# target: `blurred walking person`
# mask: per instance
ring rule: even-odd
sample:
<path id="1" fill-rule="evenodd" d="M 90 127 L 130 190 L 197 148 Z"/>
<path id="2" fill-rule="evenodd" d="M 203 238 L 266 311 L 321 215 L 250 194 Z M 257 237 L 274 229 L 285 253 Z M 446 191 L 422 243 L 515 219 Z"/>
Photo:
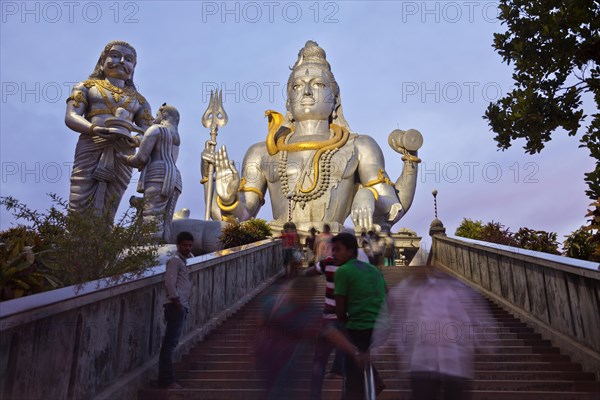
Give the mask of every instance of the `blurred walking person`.
<path id="1" fill-rule="evenodd" d="M 398 353 L 402 360 L 408 361 L 413 399 L 438 399 L 441 392 L 443 400 L 466 400 L 471 398 L 471 384 L 474 374 L 474 356 L 476 349 L 480 351 L 493 352 L 493 342 L 483 343 L 481 333 L 490 332 L 489 328 L 495 327 L 495 323 L 486 305 L 479 295 L 448 275 L 422 267 L 390 291 L 390 301 L 389 314 L 396 333 L 400 335 L 396 343 Z"/>
<path id="2" fill-rule="evenodd" d="M 287 277 L 293 277 L 297 275 L 300 269 L 302 262 L 302 251 L 298 234 L 294 223 L 290 222 L 286 222 L 283 227 L 284 229 L 281 235 L 283 243 L 284 255 L 284 261 Z"/>
<path id="3" fill-rule="evenodd" d="M 331 233 L 331 229 L 329 224 L 324 224 L 322 232 L 317 235 L 315 246 L 316 257 L 316 261 L 318 262 L 328 257 L 332 257 L 332 240 L 333 236 Z"/>
<path id="4" fill-rule="evenodd" d="M 308 265 L 308 267 L 312 267 L 315 263 L 315 254 L 316 234 L 316 230 L 313 226 L 309 231 L 309 236 L 306 238 L 305 243 L 305 247 Z"/>
<path id="5" fill-rule="evenodd" d="M 257 371 L 261 374 L 264 391 L 264 399 L 272 400 L 295 399 L 304 398 L 300 394 L 300 381 L 303 377 L 298 374 L 300 359 L 302 355 L 306 350 L 308 340 L 313 338 L 317 322 L 314 318 L 309 307 L 310 303 L 303 301 L 302 293 L 311 292 L 315 288 L 305 287 L 309 280 L 303 279 L 287 280 L 277 295 L 268 296 L 261 306 L 260 318 L 257 322 L 258 332 L 255 342 L 254 351 Z"/>
<path id="6" fill-rule="evenodd" d="M 384 248 L 385 266 L 394 266 L 395 262 L 394 258 L 395 246 L 394 241 L 389 231 L 386 236 L 384 238 Z"/>

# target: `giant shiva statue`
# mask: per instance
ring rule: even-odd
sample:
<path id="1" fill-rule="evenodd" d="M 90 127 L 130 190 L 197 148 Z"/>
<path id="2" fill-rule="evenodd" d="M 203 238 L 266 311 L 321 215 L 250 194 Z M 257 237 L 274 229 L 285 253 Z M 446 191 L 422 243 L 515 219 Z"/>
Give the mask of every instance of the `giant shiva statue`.
<path id="1" fill-rule="evenodd" d="M 287 82 L 286 116 L 268 110 L 269 126 L 267 139 L 250 147 L 243 161 L 241 176 L 223 146 L 214 154 L 214 142 L 208 141 L 202 157 L 203 183 L 213 178 L 207 176 L 211 162 L 216 172 L 214 190 L 216 195 L 209 205 L 212 219 L 221 220 L 234 217 L 242 221 L 256 216 L 264 202 L 265 193 L 269 192 L 274 220 L 270 224 L 276 229 L 288 220 L 293 221 L 300 230 L 307 231 L 313 226 L 320 230 L 325 223 L 331 225 L 333 231 L 340 231 L 345 220 L 350 215 L 356 230 L 369 229 L 388 231 L 410 208 L 415 192 L 419 159 L 416 154 L 422 143 L 422 136 L 415 130 L 391 132 L 389 142 L 393 149 L 403 155 L 403 173 L 394 183 L 385 172 L 385 163 L 381 149 L 371 136 L 355 134 L 344 117 L 339 89 L 324 50 L 311 40 L 301 50 Z"/>

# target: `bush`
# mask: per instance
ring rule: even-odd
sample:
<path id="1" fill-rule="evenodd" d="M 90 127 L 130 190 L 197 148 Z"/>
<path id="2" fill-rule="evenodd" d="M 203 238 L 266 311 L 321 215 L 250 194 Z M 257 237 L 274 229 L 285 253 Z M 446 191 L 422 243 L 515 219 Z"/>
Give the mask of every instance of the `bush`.
<path id="1" fill-rule="evenodd" d="M 600 259 L 594 256 L 595 245 L 594 240 L 594 236 L 590 231 L 585 229 L 586 227 L 582 226 L 582 227 L 568 235 L 563 243 L 563 252 L 565 256 L 578 259 L 592 261 L 600 261 Z"/>
<path id="2" fill-rule="evenodd" d="M 482 235 L 483 225 L 482 221 L 476 220 L 472 220 L 467 218 L 463 218 L 463 220 L 457 229 L 454 235 L 469 238 L 474 239 L 479 241 Z"/>
<path id="3" fill-rule="evenodd" d="M 482 221 L 478 220 L 472 220 L 468 218 L 463 218 L 463 220 L 457 229 L 454 235 L 458 236 L 500 244 L 507 245 L 514 245 L 512 238 L 512 234 L 505 226 L 498 222 L 491 221 L 484 225 Z"/>
<path id="4" fill-rule="evenodd" d="M 98 216 L 92 208 L 81 212 L 69 212 L 67 203 L 55 195 L 50 195 L 52 202 L 51 208 L 44 213 L 32 210 L 12 197 L 0 197 L 0 204 L 13 213 L 16 219 L 27 223 L 0 233 L 0 237 L 4 243 L 6 250 L 2 252 L 2 277 L 0 290 L 9 291 L 14 285 L 14 280 L 32 273 L 31 277 L 60 286 L 80 285 L 86 282 L 106 278 L 111 284 L 140 276 L 156 262 L 158 245 L 152 240 L 152 235 L 157 229 L 156 225 L 144 222 L 133 208 L 128 209 L 118 222 L 114 223 L 107 214 Z M 27 268 L 14 258 L 16 253 L 36 260 Z M 21 266 L 19 278 L 8 280 L 8 273 L 13 271 L 16 262 Z M 31 293 L 46 290 L 56 286 L 51 285 L 28 285 L 32 288 Z M 22 293 L 12 290 L 13 295 L 17 296 Z M 31 247 L 31 252 L 25 251 L 27 246 Z M 43 278 L 34 274 L 42 274 Z"/>
<path id="5" fill-rule="evenodd" d="M 224 249 L 243 245 L 266 239 L 272 235 L 271 230 L 265 220 L 259 219 L 252 219 L 241 223 L 236 220 L 230 220 L 227 226 L 223 229 L 222 234 L 219 238 L 222 244 Z"/>
<path id="6" fill-rule="evenodd" d="M 27 228 L 19 226 L 0 233 L 0 301 L 17 298 L 62 286 L 58 274 L 43 261 L 41 252 L 34 253 L 32 248 L 39 248 L 41 243 L 39 236 Z"/>
<path id="7" fill-rule="evenodd" d="M 585 225 L 570 234 L 563 243 L 563 252 L 565 256 L 589 261 L 600 262 L 600 199 L 590 204 L 591 208 L 585 216 L 589 217 L 587 226 Z"/>
<path id="8" fill-rule="evenodd" d="M 484 225 L 482 229 L 481 236 L 481 240 L 504 245 L 511 246 L 515 246 L 515 244 L 512 237 L 512 233 L 502 224 L 498 222 L 491 221 Z"/>
<path id="9" fill-rule="evenodd" d="M 499 244 L 554 254 L 561 254 L 558 250 L 557 234 L 554 232 L 549 232 L 522 227 L 514 234 L 501 223 L 492 221 L 485 224 L 481 221 L 464 218 L 454 235 Z"/>
<path id="10" fill-rule="evenodd" d="M 514 234 L 513 238 L 516 246 L 526 249 L 560 255 L 558 248 L 559 244 L 557 241 L 557 233 L 531 229 L 522 227 Z"/>
<path id="11" fill-rule="evenodd" d="M 265 220 L 261 219 L 250 219 L 250 220 L 243 222 L 242 225 L 249 233 L 254 239 L 253 241 L 258 241 L 266 239 L 268 237 L 272 236 L 272 233 L 271 229 Z"/>

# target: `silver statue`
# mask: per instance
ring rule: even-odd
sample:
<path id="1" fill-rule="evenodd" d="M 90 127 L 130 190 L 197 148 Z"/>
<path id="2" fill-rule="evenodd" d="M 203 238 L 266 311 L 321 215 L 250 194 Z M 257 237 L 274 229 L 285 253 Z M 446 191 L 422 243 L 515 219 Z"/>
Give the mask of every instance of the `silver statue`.
<path id="1" fill-rule="evenodd" d="M 415 130 L 392 132 L 389 139 L 393 149 L 403 154 L 404 168 L 401 176 L 393 183 L 386 174 L 383 153 L 372 137 L 352 132 L 343 114 L 339 88 L 332 73 L 324 50 L 311 40 L 301 50 L 288 80 L 287 89 L 286 116 L 268 110 L 269 130 L 267 140 L 253 145 L 244 158 L 241 178 L 224 145 L 212 159 L 207 149 L 203 154 L 203 164 L 214 162 L 216 171 L 215 198 L 210 204 L 212 219 L 219 220 L 232 215 L 242 221 L 254 217 L 264 203 L 265 192 L 269 191 L 274 219 L 271 225 L 279 226 L 288 220 L 288 197 L 291 201 L 291 218 L 301 230 L 307 231 L 313 226 L 320 229 L 324 223 L 330 224 L 333 231 L 339 231 L 350 214 L 356 230 L 371 229 L 388 231 L 410 208 L 415 192 L 418 162 L 417 151 L 422 143 L 422 136 Z"/>
<path id="2" fill-rule="evenodd" d="M 133 81 L 134 70 L 136 63 L 136 50 L 129 44 L 122 41 L 112 41 L 105 46 L 89 79 L 75 85 L 67 102 L 65 122 L 68 127 L 79 134 L 71 180 L 69 205 L 71 210 L 79 211 L 92 206 L 98 214 L 106 213 L 112 220 L 131 177 L 132 168 L 114 155 L 131 155 L 139 142 L 138 137 L 131 137 L 132 132 L 143 133 L 152 123 L 150 106 L 144 97 L 137 91 Z"/>
<path id="3" fill-rule="evenodd" d="M 154 120 L 154 124 L 147 129 L 141 141 L 139 151 L 134 155 L 123 157 L 125 164 L 141 169 L 137 191 L 143 194 L 143 206 L 142 215 L 145 222 L 157 222 L 159 230 L 154 234 L 158 238 L 164 239 L 168 244 L 172 240 L 171 225 L 178 198 L 182 191 L 182 182 L 180 172 L 176 166 L 180 145 L 180 137 L 178 131 L 178 127 L 180 116 L 176 108 L 165 103 L 159 109 Z M 138 198 L 132 197 L 132 206 L 139 202 Z"/>

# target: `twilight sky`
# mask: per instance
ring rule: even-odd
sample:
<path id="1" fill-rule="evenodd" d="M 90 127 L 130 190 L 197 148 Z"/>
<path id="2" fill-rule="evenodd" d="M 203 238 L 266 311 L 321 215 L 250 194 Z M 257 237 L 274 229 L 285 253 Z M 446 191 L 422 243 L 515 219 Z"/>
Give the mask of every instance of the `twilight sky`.
<path id="1" fill-rule="evenodd" d="M 266 109 L 285 111 L 285 84 L 299 49 L 311 38 L 324 48 L 340 88 L 344 113 L 353 132 L 371 135 L 380 145 L 386 158 L 386 170 L 393 181 L 401 174 L 400 156 L 389 148 L 386 137 L 394 129 L 417 129 L 424 135 L 416 197 L 409 212 L 392 230 L 407 227 L 426 237 L 433 214 L 431 190 L 438 189 L 439 216 L 452 235 L 463 217 L 499 221 L 516 231 L 521 226 L 558 232 L 559 239 L 584 223 L 587 200 L 583 174 L 594 167 L 586 149 L 578 149 L 578 140 L 558 131 L 541 155 L 525 155 L 520 141 L 507 151 L 499 152 L 483 116 L 487 104 L 511 89 L 511 70 L 492 49 L 493 33 L 504 29 L 497 20 L 497 1 L 383 1 L 215 2 L 183 1 L 31 2 L 3 1 L 1 5 L 0 77 L 2 88 L 0 124 L 1 196 L 12 195 L 34 208 L 46 209 L 50 203 L 46 193 L 56 193 L 68 199 L 70 169 L 78 135 L 64 125 L 65 101 L 74 83 L 88 78 L 106 42 L 116 39 L 129 41 L 139 53 L 134 82 L 155 110 L 165 101 L 180 109 L 182 146 L 178 163 L 184 186 L 177 208 L 190 207 L 193 219 L 204 217 L 203 189 L 200 184 L 199 157 L 209 133 L 200 123 L 212 88 L 223 88 L 224 105 L 230 123 L 219 132 L 218 143 L 227 145 L 230 157 L 240 164 L 248 146 L 267 137 Z M 123 211 L 136 188 L 136 173 L 120 205 Z M 0 229 L 8 228 L 15 220 L 4 210 L 0 210 Z M 270 203 L 266 203 L 258 216 L 271 220 Z"/>

